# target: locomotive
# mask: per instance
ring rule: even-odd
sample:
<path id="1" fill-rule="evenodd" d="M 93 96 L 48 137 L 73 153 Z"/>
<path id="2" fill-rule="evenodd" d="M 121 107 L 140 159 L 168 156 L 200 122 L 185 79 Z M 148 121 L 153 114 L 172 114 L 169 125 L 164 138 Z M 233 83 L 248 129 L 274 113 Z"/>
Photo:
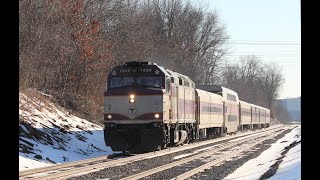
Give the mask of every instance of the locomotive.
<path id="1" fill-rule="evenodd" d="M 188 77 L 177 72 L 170 70 L 151 62 L 145 62 L 133 61 L 114 67 L 108 75 L 107 80 L 107 88 L 104 94 L 104 139 L 107 146 L 110 146 L 113 151 L 132 152 L 130 153 L 152 151 L 165 148 L 168 145 L 178 145 L 190 142 L 195 140 L 208 139 L 225 135 L 235 133 L 239 130 L 250 129 L 257 129 L 269 127 L 270 123 L 270 110 L 262 107 L 239 100 L 237 93 L 234 91 L 225 87 L 214 85 L 200 86 L 196 88 L 194 82 Z"/>

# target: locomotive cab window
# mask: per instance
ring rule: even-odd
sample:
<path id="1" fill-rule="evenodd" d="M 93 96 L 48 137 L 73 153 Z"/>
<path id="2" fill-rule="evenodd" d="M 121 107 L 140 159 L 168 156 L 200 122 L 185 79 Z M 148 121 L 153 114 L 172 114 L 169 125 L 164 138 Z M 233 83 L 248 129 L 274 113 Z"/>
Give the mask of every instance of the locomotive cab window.
<path id="1" fill-rule="evenodd" d="M 112 77 L 110 80 L 110 88 L 120 87 L 125 86 L 132 85 L 134 82 L 134 78 L 132 77 Z"/>
<path id="2" fill-rule="evenodd" d="M 162 87 L 162 78 L 160 77 L 137 77 L 136 80 L 137 80 L 137 84 L 140 85 L 154 87 Z"/>
<path id="3" fill-rule="evenodd" d="M 114 88 L 128 86 L 136 85 L 139 86 L 148 87 L 163 88 L 162 77 L 157 76 L 153 77 L 153 76 L 148 77 L 143 76 L 133 77 L 127 77 L 123 76 L 125 77 L 113 77 L 110 79 L 110 83 L 109 88 Z"/>

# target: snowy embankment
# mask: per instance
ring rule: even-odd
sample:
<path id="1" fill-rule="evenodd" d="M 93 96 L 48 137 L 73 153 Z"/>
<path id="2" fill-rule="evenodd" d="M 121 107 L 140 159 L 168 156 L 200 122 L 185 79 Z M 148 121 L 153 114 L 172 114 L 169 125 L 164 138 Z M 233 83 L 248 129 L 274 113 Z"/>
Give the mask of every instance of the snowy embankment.
<path id="1" fill-rule="evenodd" d="M 271 147 L 259 155 L 258 157 L 247 162 L 231 174 L 224 178 L 226 180 L 234 180 L 238 179 L 245 180 L 253 180 L 260 179 L 261 177 L 265 177 L 261 179 L 280 180 L 296 180 L 301 179 L 301 124 L 275 143 L 271 145 Z"/>
<path id="2" fill-rule="evenodd" d="M 19 93 L 19 171 L 29 169 L 79 160 L 111 154 L 114 152 L 105 145 L 103 134 L 103 127 L 72 115 L 67 111 L 60 107 L 57 107 L 52 103 L 41 95 L 30 97 L 26 96 L 25 94 Z"/>

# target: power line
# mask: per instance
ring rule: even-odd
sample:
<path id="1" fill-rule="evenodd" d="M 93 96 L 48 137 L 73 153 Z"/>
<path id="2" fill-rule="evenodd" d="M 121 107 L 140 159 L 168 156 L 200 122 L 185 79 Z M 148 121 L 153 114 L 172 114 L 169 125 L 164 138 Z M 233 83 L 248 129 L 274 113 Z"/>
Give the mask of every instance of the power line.
<path id="1" fill-rule="evenodd" d="M 260 41 L 244 40 L 230 40 L 232 41 L 227 41 L 232 44 L 236 44 L 253 45 L 301 45 L 301 42 L 299 41 Z"/>
<path id="2" fill-rule="evenodd" d="M 301 45 L 301 43 L 260 43 L 248 42 L 244 43 L 246 42 L 228 42 L 231 44 L 247 45 Z"/>
<path id="3" fill-rule="evenodd" d="M 261 56 L 267 56 L 265 55 L 270 56 L 299 56 L 302 54 L 298 53 L 294 54 L 295 53 L 285 54 L 273 54 L 275 53 L 269 54 L 268 53 L 262 54 L 246 53 L 243 53 L 239 54 L 235 54 L 225 55 L 228 56 L 246 56 L 250 55 Z"/>
<path id="4" fill-rule="evenodd" d="M 300 43 L 300 41 L 261 41 L 247 40 L 230 40 L 230 42 L 247 42 L 262 43 Z"/>

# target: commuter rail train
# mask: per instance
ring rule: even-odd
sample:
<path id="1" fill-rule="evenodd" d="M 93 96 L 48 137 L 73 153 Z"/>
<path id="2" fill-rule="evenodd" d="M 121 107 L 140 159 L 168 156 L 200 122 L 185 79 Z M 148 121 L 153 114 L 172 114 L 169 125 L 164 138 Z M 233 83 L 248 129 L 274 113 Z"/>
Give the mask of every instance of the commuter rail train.
<path id="1" fill-rule="evenodd" d="M 236 92 L 227 88 L 218 85 L 200 86 L 196 88 L 194 83 L 189 77 L 165 68 L 151 62 L 143 62 L 133 61 L 114 67 L 108 75 L 107 82 L 107 89 L 104 94 L 104 139 L 107 146 L 110 146 L 113 151 L 132 152 L 146 152 L 164 148 L 168 145 L 178 145 L 196 140 L 208 139 L 229 134 L 235 133 L 240 130 L 249 129 L 257 129 L 269 127 L 270 123 L 270 110 L 259 106 L 242 101 L 240 101 Z"/>

